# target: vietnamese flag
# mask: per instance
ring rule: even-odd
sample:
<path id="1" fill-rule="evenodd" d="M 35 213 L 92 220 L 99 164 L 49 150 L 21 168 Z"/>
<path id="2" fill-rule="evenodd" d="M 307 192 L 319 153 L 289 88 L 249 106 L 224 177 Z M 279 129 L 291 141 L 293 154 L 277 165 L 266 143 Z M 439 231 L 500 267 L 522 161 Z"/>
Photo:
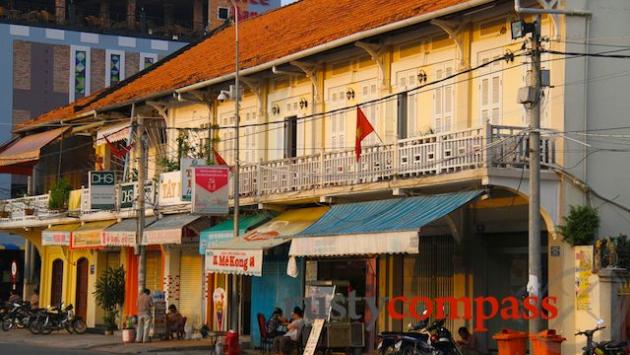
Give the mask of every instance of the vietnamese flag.
<path id="1" fill-rule="evenodd" d="M 370 134 L 375 131 L 372 125 L 363 112 L 360 107 L 357 107 L 357 118 L 356 133 L 355 148 L 356 160 L 358 161 L 360 160 L 362 147 L 361 144 L 362 140 Z"/>
<path id="2" fill-rule="evenodd" d="M 219 153 L 215 148 L 216 147 L 212 147 L 212 151 L 214 156 L 215 164 L 220 165 L 228 165 L 221 155 Z"/>

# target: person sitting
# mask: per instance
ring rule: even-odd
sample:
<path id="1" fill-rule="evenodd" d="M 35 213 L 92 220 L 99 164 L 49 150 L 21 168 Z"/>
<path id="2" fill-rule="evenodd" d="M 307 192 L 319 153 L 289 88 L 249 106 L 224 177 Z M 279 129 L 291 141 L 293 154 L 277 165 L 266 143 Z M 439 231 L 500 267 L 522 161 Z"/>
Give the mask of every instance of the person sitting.
<path id="1" fill-rule="evenodd" d="M 299 307 L 295 307 L 292 314 L 292 321 L 288 324 L 287 329 L 287 333 L 281 336 L 276 337 L 273 342 L 273 350 L 275 354 L 281 354 L 286 355 L 291 353 L 293 349 L 297 346 L 300 333 L 301 333 L 304 326 L 303 313 L 302 309 Z"/>
<path id="2" fill-rule="evenodd" d="M 30 300 L 31 308 L 36 309 L 40 308 L 39 307 L 39 292 L 36 288 L 30 298 Z"/>
<path id="3" fill-rule="evenodd" d="M 478 351 L 476 340 L 475 338 L 466 327 L 461 327 L 458 329 L 458 333 L 461 339 L 457 341 L 457 343 L 462 351 L 463 355 L 476 355 L 480 354 L 479 349 Z"/>
<path id="4" fill-rule="evenodd" d="M 285 335 L 285 331 L 280 328 L 288 323 L 287 319 L 283 317 L 283 312 L 281 308 L 276 307 L 272 313 L 270 318 L 267 323 L 266 327 L 267 329 L 267 333 L 270 338 L 274 338 L 281 335 Z"/>
<path id="5" fill-rule="evenodd" d="M 8 302 L 12 304 L 21 302 L 21 298 L 15 290 L 12 290 L 10 293 L 10 297 L 8 298 Z"/>
<path id="6" fill-rule="evenodd" d="M 182 339 L 184 335 L 184 329 L 185 323 L 183 316 L 178 311 L 175 305 L 171 304 L 168 308 L 168 311 L 166 316 L 167 334 L 168 332 L 167 338 L 171 339 L 174 332 L 176 335 L 177 339 Z"/>

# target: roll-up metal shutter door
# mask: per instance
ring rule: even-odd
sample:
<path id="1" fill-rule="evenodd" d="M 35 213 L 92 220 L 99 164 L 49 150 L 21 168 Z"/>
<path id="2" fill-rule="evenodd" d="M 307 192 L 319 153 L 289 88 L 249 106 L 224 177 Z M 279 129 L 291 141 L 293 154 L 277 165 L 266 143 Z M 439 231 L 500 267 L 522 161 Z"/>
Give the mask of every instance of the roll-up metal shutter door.
<path id="1" fill-rule="evenodd" d="M 145 280 L 145 286 L 152 292 L 157 290 L 159 291 L 163 291 L 163 284 L 161 276 L 162 263 L 160 251 L 146 251 Z"/>
<path id="2" fill-rule="evenodd" d="M 187 318 L 187 324 L 200 326 L 202 319 L 202 256 L 191 253 L 189 254 L 182 254 L 180 258 L 180 313 Z"/>

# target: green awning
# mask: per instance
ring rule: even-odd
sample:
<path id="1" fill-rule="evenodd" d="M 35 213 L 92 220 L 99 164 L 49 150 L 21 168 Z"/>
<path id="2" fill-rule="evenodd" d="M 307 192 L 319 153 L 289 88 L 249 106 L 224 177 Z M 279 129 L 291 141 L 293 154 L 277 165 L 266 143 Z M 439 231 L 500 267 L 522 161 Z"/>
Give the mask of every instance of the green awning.
<path id="1" fill-rule="evenodd" d="M 233 225 L 234 227 L 233 219 L 230 219 L 202 231 L 200 236 L 199 253 L 204 256 L 207 248 L 210 247 L 219 242 L 224 241 L 233 237 Z M 239 235 L 243 234 L 249 230 L 258 226 L 271 219 L 274 215 L 269 212 L 264 212 L 258 214 L 246 216 L 241 216 L 239 222 Z"/>

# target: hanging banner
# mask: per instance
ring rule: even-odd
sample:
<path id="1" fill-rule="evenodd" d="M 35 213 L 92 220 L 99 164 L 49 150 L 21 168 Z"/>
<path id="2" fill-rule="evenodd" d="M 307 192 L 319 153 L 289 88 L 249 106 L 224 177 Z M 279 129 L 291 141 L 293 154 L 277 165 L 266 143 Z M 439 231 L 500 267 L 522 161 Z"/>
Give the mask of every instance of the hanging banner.
<path id="1" fill-rule="evenodd" d="M 182 192 L 181 191 L 183 201 L 191 201 L 192 197 L 192 185 L 193 183 L 191 167 L 201 166 L 205 166 L 205 160 L 201 159 L 185 158 L 180 159 L 181 182 Z"/>
<path id="2" fill-rule="evenodd" d="M 68 231 L 42 231 L 42 246 L 69 246 L 70 244 L 71 236 L 72 232 Z"/>
<path id="3" fill-rule="evenodd" d="M 262 276 L 263 249 L 253 250 L 220 250 L 206 249 L 206 259 L 205 263 L 207 272 L 233 274 L 239 274 L 255 276 Z"/>
<path id="4" fill-rule="evenodd" d="M 192 193 L 192 213 L 198 214 L 217 215 L 227 215 L 229 212 L 228 200 L 229 186 L 229 167 L 223 166 L 204 166 L 191 168 L 193 179 L 194 179 Z"/>
<path id="5" fill-rule="evenodd" d="M 138 195 L 137 182 L 129 183 L 121 184 L 119 194 L 119 206 L 121 209 L 132 208 L 136 206 L 137 199 Z M 145 206 L 149 207 L 153 207 L 155 203 L 155 193 L 154 195 L 155 187 L 153 181 L 145 181 Z"/>
<path id="6" fill-rule="evenodd" d="M 89 174 L 89 187 L 90 203 L 91 209 L 104 210 L 113 210 L 115 207 L 115 173 L 110 171 L 91 171 Z"/>
<path id="7" fill-rule="evenodd" d="M 159 194 L 158 201 L 160 206 L 166 206 L 173 205 L 182 204 L 183 202 L 181 198 L 181 175 L 180 171 L 176 171 L 172 172 L 164 173 L 160 175 L 158 194 Z"/>

